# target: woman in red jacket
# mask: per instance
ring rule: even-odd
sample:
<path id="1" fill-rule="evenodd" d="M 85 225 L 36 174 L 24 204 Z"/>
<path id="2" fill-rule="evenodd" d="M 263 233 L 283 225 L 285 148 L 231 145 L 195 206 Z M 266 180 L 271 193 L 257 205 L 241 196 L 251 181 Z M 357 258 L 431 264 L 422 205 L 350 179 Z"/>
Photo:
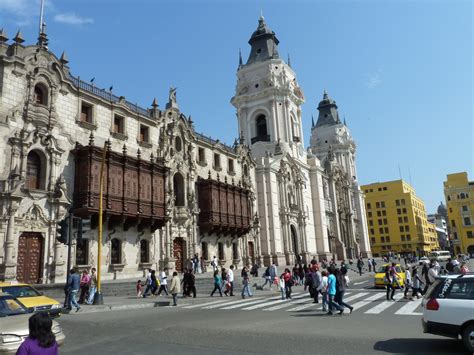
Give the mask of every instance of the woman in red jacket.
<path id="1" fill-rule="evenodd" d="M 286 268 L 282 276 L 285 282 L 286 299 L 291 299 L 291 291 L 292 293 L 291 287 L 293 286 L 293 282 L 292 275 L 289 269 L 287 268 Z"/>

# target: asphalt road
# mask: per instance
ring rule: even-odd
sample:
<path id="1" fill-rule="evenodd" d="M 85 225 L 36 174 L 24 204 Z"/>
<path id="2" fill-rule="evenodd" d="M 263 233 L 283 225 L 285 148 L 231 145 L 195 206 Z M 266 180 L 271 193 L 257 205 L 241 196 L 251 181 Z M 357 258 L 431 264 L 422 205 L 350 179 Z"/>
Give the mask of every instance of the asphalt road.
<path id="1" fill-rule="evenodd" d="M 257 290 L 254 297 L 243 301 L 238 297 L 203 299 L 201 304 L 191 306 L 165 307 L 143 310 L 65 315 L 59 320 L 68 338 L 60 353 L 67 354 L 223 354 L 264 353 L 280 354 L 299 353 L 334 354 L 466 354 L 461 342 L 452 339 L 422 334 L 420 309 L 410 305 L 408 301 L 401 299 L 389 305 L 384 303 L 384 290 L 373 290 L 371 276 L 367 276 L 349 290 L 346 299 L 353 305 L 359 305 L 352 314 L 328 316 L 303 295 L 302 288 L 296 288 L 293 301 L 278 302 L 277 294 L 261 297 Z M 375 300 L 368 302 L 369 296 Z"/>

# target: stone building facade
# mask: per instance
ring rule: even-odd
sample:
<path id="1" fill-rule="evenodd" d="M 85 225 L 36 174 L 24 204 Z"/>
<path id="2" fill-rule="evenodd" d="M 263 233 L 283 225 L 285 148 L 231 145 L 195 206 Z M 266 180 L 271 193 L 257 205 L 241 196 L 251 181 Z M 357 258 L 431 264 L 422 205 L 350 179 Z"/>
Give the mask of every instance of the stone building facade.
<path id="1" fill-rule="evenodd" d="M 149 108 L 143 108 L 79 78 L 71 74 L 67 57 L 64 52 L 59 58 L 47 48 L 47 35 L 41 32 L 37 45 L 25 46 L 20 32 L 9 42 L 4 30 L 0 32 L 0 172 L 0 279 L 14 279 L 34 283 L 51 283 L 63 281 L 66 273 L 67 247 L 57 240 L 57 225 L 71 209 L 76 217 L 91 219 L 91 229 L 72 243 L 71 263 L 83 268 L 96 266 L 100 168 L 104 160 L 103 279 L 116 279 L 140 276 L 145 268 L 183 270 L 196 252 L 208 264 L 215 255 L 220 265 L 260 263 L 292 264 L 299 259 L 306 263 L 313 258 L 350 258 L 370 255 L 363 199 L 357 184 L 355 168 L 355 145 L 345 124 L 319 124 L 312 128 L 311 148 L 304 147 L 301 106 L 306 100 L 291 66 L 278 56 L 278 40 L 262 18 L 250 40 L 251 52 L 245 65 L 241 57 L 237 73 L 236 93 L 230 102 L 236 107 L 239 128 L 238 137 L 232 147 L 196 132 L 191 118 L 180 111 L 175 89 L 171 88 L 165 108 L 159 109 L 155 98 Z M 333 112 L 332 101 L 328 100 L 329 111 Z"/>
<path id="2" fill-rule="evenodd" d="M 72 248 L 72 264 L 84 268 L 97 264 L 97 242 L 99 174 L 102 155 L 105 151 L 103 270 L 103 279 L 124 278 L 141 275 L 145 268 L 167 267 L 181 271 L 196 252 L 208 263 L 215 254 L 222 265 L 256 262 L 259 254 L 258 220 L 255 216 L 254 162 L 247 147 L 238 141 L 231 147 L 195 132 L 192 120 L 179 110 L 175 89 L 171 89 L 166 109 L 159 109 L 155 99 L 147 110 L 71 75 L 65 53 L 59 59 L 47 49 L 47 37 L 43 33 L 37 44 L 25 46 L 20 32 L 10 44 L 3 30 L 0 35 L 0 169 L 0 279 L 14 279 L 34 283 L 50 283 L 63 281 L 66 273 L 67 246 L 57 241 L 57 223 L 63 219 L 71 208 L 76 216 L 91 219 L 92 229 L 80 240 L 74 240 Z"/>

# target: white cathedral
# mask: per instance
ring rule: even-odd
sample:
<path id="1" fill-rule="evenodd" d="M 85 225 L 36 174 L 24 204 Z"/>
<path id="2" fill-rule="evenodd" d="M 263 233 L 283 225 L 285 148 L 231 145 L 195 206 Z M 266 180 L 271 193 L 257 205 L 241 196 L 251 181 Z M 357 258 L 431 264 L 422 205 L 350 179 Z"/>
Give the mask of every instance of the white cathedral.
<path id="1" fill-rule="evenodd" d="M 106 155 L 104 200 L 103 279 L 123 279 L 142 275 L 144 268 L 168 268 L 182 271 L 196 252 L 208 266 L 214 255 L 222 266 L 256 263 L 286 265 L 318 259 L 346 259 L 371 255 L 365 215 L 364 196 L 359 187 L 355 163 L 355 144 L 345 123 L 340 120 L 335 102 L 325 93 L 318 107 L 318 120 L 312 126 L 310 147 L 304 146 L 301 107 L 305 99 L 292 68 L 278 54 L 278 39 L 262 17 L 249 41 L 252 50 L 245 64 L 240 57 L 235 95 L 230 101 L 237 111 L 239 138 L 230 146 L 196 132 L 191 117 L 180 112 L 175 89 L 171 89 L 166 107 L 160 110 L 155 99 L 149 108 L 141 107 L 72 75 L 64 52 L 59 58 L 47 48 L 47 35 L 42 30 L 36 44 L 25 46 L 20 31 L 9 45 L 6 31 L 0 30 L 0 196 L 0 279 L 17 280 L 32 283 L 53 283 L 62 281 L 66 272 L 67 247 L 58 240 L 56 226 L 71 208 L 78 217 L 91 219 L 92 230 L 72 243 L 71 264 L 84 268 L 97 266 L 98 174 L 102 152 Z"/>

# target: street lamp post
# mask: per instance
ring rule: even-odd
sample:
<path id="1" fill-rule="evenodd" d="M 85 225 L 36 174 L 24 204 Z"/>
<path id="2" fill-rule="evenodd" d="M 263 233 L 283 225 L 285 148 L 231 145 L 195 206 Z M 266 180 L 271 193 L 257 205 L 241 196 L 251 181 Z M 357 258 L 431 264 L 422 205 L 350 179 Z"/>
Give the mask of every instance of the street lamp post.
<path id="1" fill-rule="evenodd" d="M 102 155 L 100 175 L 99 184 L 99 204 L 98 227 L 98 249 L 97 280 L 97 291 L 94 297 L 93 305 L 103 305 L 103 296 L 101 290 L 101 279 L 102 249 L 102 238 L 103 228 L 102 224 L 103 210 L 103 201 L 104 169 L 107 147 L 107 140 L 104 144 Z"/>

